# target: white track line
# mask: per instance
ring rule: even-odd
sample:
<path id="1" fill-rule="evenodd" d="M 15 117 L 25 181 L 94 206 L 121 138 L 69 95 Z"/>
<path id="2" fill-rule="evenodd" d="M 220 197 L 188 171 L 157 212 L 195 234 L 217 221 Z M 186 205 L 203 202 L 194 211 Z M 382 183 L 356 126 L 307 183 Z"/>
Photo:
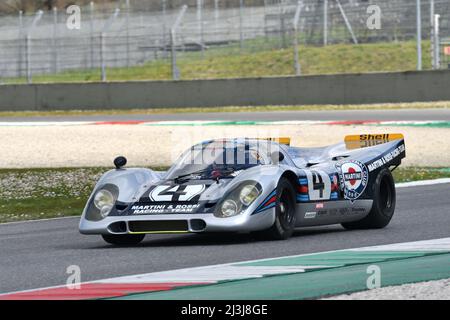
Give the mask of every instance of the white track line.
<path id="1" fill-rule="evenodd" d="M 60 217 L 54 218 L 38 219 L 34 220 L 16 221 L 10 222 L 0 223 L 0 227 L 3 226 L 7 225 L 11 225 L 25 223 L 35 223 L 39 222 L 56 221 L 61 220 L 76 219 L 80 219 L 81 214 L 80 216 L 74 216 Z"/>
<path id="2" fill-rule="evenodd" d="M 411 242 L 392 244 L 376 246 L 358 248 L 354 249 L 348 249 L 351 251 L 407 251 L 424 251 L 431 252 L 450 251 L 450 238 L 444 238 L 440 239 L 427 240 Z"/>
<path id="3" fill-rule="evenodd" d="M 450 184 L 450 178 L 439 178 L 441 179 L 423 180 L 409 182 L 399 183 L 395 184 L 396 188 L 406 188 L 411 187 L 426 186 L 444 184 Z"/>

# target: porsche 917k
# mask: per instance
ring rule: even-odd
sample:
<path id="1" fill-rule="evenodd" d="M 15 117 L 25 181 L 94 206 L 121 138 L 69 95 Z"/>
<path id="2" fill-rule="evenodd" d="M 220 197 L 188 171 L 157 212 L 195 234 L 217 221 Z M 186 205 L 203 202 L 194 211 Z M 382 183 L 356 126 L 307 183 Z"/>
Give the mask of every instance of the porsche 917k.
<path id="1" fill-rule="evenodd" d="M 302 148 L 290 146 L 290 138 L 266 139 L 251 139 L 245 138 L 210 140 L 195 145 L 181 155 L 168 171 L 162 173 L 143 168 L 124 168 L 127 159 L 120 157 L 115 160 L 116 169 L 109 171 L 101 177 L 88 201 L 81 218 L 79 229 L 81 233 L 101 235 L 107 243 L 119 245 L 140 243 L 146 234 L 165 233 L 254 232 L 271 239 L 288 239 L 297 227 L 341 224 L 345 229 L 383 228 L 389 223 L 394 213 L 396 202 L 395 186 L 391 171 L 397 167 L 405 156 L 405 143 L 401 134 L 347 136 L 343 143 L 319 148 Z"/>

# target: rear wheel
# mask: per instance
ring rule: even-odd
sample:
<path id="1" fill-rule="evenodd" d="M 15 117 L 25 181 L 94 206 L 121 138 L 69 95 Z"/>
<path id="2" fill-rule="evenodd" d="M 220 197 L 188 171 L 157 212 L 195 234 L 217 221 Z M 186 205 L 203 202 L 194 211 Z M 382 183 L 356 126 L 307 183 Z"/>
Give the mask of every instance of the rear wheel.
<path id="1" fill-rule="evenodd" d="M 110 244 L 122 246 L 127 245 L 134 245 L 138 244 L 145 238 L 145 234 L 141 234 L 133 235 L 129 234 L 119 235 L 115 235 L 109 234 L 111 235 L 101 235 L 104 240 L 104 241 Z"/>
<path id="2" fill-rule="evenodd" d="M 343 227 L 347 229 L 370 229 L 383 228 L 388 225 L 395 211 L 396 199 L 396 193 L 394 180 L 391 171 L 388 169 L 382 169 L 379 173 L 373 186 L 373 193 L 374 195 L 372 208 L 369 214 L 361 220 L 342 224 Z"/>
<path id="3" fill-rule="evenodd" d="M 276 214 L 275 221 L 273 225 L 270 229 L 263 231 L 263 237 L 278 240 L 283 240 L 289 238 L 293 234 L 295 226 L 296 220 L 296 195 L 295 190 L 289 180 L 285 178 L 281 178 L 279 182 L 277 187 L 276 202 L 275 210 Z"/>

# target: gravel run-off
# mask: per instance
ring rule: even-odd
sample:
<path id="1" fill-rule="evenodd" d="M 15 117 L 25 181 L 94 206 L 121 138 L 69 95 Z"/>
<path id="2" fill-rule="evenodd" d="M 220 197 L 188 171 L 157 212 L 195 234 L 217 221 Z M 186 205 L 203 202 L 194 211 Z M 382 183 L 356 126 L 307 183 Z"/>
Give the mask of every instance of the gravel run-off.
<path id="1" fill-rule="evenodd" d="M 88 167 L 111 166 L 115 156 L 122 155 L 127 157 L 130 166 L 168 166 L 186 149 L 196 143 L 213 138 L 238 137 L 250 137 L 254 138 L 288 136 L 292 138 L 291 144 L 295 146 L 316 147 L 342 142 L 345 135 L 367 133 L 403 133 L 405 137 L 407 154 L 404 165 L 429 167 L 450 166 L 450 128 L 391 127 L 326 125 L 300 125 L 262 126 L 155 126 L 133 125 L 75 125 L 73 126 L 21 126 L 0 127 L 0 148 L 3 152 L 0 158 L 0 168 Z"/>
<path id="2" fill-rule="evenodd" d="M 450 300 L 450 279 L 442 279 L 444 280 L 431 281 L 400 285 L 401 286 L 392 286 L 348 294 L 340 295 L 328 298 L 330 300 Z"/>

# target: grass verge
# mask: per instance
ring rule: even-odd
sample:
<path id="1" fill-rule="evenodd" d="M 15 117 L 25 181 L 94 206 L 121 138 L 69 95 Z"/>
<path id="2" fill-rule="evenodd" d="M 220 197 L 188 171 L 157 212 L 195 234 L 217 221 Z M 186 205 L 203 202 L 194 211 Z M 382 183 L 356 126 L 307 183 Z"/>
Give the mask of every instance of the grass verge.
<path id="1" fill-rule="evenodd" d="M 113 115 L 140 115 L 163 114 L 188 113 L 247 112 L 272 112 L 295 111 L 332 111 L 355 110 L 391 110 L 424 109 L 435 109 L 450 108 L 450 101 L 439 101 L 435 102 L 394 103 L 384 104 L 372 104 L 350 105 L 313 105 L 275 106 L 271 105 L 265 106 L 239 106 L 195 108 L 163 108 L 141 109 L 87 110 L 31 111 L 0 112 L 0 118 L 8 118 L 15 117 L 19 118 L 34 117 L 62 117 L 67 116 L 72 117 Z"/>
<path id="2" fill-rule="evenodd" d="M 295 75 L 293 63 L 294 59 L 293 48 L 280 49 L 272 46 L 267 47 L 261 39 L 245 42 L 248 46 L 242 50 L 238 48 L 219 48 L 208 50 L 203 54 L 199 53 L 179 53 L 177 59 L 182 80 L 203 79 L 236 78 L 289 75 Z M 326 47 L 318 46 L 299 46 L 300 60 L 303 75 L 380 72 L 416 70 L 416 41 L 411 41 L 398 42 L 372 43 L 355 45 L 351 44 L 333 44 Z M 125 68 L 107 68 L 107 76 L 109 81 L 164 80 L 171 80 L 171 64 L 170 59 L 161 59 L 148 62 L 141 65 Z M 35 75 L 33 79 L 34 83 L 46 83 L 91 82 L 100 81 L 102 72 L 98 69 L 91 70 L 74 70 L 48 75 Z M 423 41 L 423 70 L 431 69 L 430 46 L 430 41 Z M 16 84 L 25 83 L 25 78 L 10 78 L 3 81 L 8 84 Z"/>
<path id="3" fill-rule="evenodd" d="M 80 215 L 89 196 L 97 180 L 108 169 L 102 168 L 73 168 L 69 169 L 22 169 L 0 170 L 0 223 L 19 221 Z M 407 167 L 398 169 L 393 173 L 397 182 L 403 182 L 450 177 L 450 168 L 427 168 Z M 154 168 L 159 171 L 165 168 Z"/>

